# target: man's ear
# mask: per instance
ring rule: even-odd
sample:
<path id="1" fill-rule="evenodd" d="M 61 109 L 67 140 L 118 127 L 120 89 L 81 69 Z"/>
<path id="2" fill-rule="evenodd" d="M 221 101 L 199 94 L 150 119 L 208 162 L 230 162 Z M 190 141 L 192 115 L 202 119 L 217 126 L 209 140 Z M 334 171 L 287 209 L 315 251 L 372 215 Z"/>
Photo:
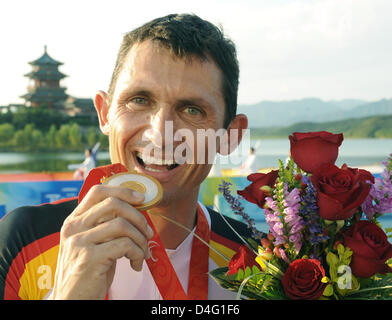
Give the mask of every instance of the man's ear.
<path id="1" fill-rule="evenodd" d="M 238 114 L 230 123 L 226 131 L 226 133 L 221 142 L 219 146 L 218 153 L 224 156 L 228 155 L 236 149 L 240 143 L 248 127 L 248 119 L 246 115 L 242 114 Z"/>
<path id="2" fill-rule="evenodd" d="M 103 91 L 100 90 L 96 95 L 94 101 L 95 109 L 96 109 L 99 121 L 100 129 L 104 135 L 109 135 L 110 130 L 108 129 L 110 128 L 108 118 L 108 114 L 109 108 L 107 94 Z"/>

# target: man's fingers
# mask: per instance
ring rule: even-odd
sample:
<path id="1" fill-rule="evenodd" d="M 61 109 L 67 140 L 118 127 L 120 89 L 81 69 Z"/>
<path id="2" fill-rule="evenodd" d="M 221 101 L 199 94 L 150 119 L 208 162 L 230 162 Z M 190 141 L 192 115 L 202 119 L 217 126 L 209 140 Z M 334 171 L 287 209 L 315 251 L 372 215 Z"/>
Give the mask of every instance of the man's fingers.
<path id="1" fill-rule="evenodd" d="M 143 214 L 133 207 L 127 203 L 114 197 L 109 197 L 104 200 L 98 204 L 91 208 L 81 216 L 78 217 L 81 221 L 84 228 L 89 229 L 113 219 L 120 217 L 126 220 L 133 225 L 149 239 L 153 236 L 153 232 L 151 228 L 148 224 L 146 219 Z"/>
<path id="2" fill-rule="evenodd" d="M 136 271 L 141 271 L 143 263 L 145 259 L 145 252 L 138 246 L 128 237 L 121 237 L 108 242 L 103 243 L 96 246 L 96 248 L 100 253 L 102 259 L 116 260 L 124 256 L 128 258 L 132 267 Z"/>
<path id="3" fill-rule="evenodd" d="M 144 195 L 138 192 L 128 188 L 115 186 L 95 185 L 89 191 L 83 199 L 73 214 L 75 216 L 82 214 L 87 210 L 92 207 L 96 204 L 110 197 L 119 199 L 131 205 L 136 205 L 141 204 L 144 200 Z"/>
<path id="4" fill-rule="evenodd" d="M 140 232 L 137 228 L 121 217 L 117 217 L 117 218 L 110 220 L 98 225 L 92 229 L 85 231 L 83 237 L 85 242 L 96 244 L 100 244 L 111 241 L 118 238 L 127 237 L 130 239 L 143 251 L 146 258 L 149 258 L 149 251 L 148 246 L 147 239 L 144 234 Z"/>

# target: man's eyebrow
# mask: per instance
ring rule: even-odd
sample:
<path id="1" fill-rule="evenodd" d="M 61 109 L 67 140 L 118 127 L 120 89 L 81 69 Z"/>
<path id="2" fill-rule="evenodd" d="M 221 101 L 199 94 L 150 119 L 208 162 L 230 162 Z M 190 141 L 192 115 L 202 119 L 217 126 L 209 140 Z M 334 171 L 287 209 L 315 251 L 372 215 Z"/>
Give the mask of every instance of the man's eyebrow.
<path id="1" fill-rule="evenodd" d="M 176 101 L 177 105 L 183 106 L 188 105 L 193 105 L 208 108 L 208 109 L 212 108 L 211 104 L 206 100 L 202 98 L 196 97 L 192 97 L 194 98 L 189 98 L 179 99 Z"/>
<path id="2" fill-rule="evenodd" d="M 175 104 L 179 106 L 192 105 L 203 107 L 207 109 L 211 109 L 212 105 L 207 100 L 200 97 L 186 97 L 184 98 L 180 98 L 175 101 Z M 119 99 L 124 100 L 122 99 L 127 99 L 131 96 L 137 96 L 154 97 L 154 96 L 153 92 L 147 89 L 143 88 L 130 88 L 126 90 L 125 90 L 120 94 Z"/>
<path id="3" fill-rule="evenodd" d="M 129 98 L 132 94 L 132 96 L 141 96 L 152 97 L 153 95 L 153 93 L 149 90 L 141 88 L 131 88 L 133 89 L 128 89 L 123 91 L 118 98 L 123 99 Z"/>

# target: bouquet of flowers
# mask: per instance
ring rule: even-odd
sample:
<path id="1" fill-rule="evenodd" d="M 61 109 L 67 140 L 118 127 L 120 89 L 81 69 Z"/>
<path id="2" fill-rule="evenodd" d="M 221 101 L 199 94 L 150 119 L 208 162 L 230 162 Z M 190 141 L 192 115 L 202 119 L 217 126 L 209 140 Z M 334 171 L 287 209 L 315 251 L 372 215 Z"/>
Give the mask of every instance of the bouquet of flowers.
<path id="1" fill-rule="evenodd" d="M 383 164 L 385 168 L 381 177 L 376 178 L 368 171 L 349 167 L 345 164 L 340 168 L 335 165 L 339 147 L 343 140 L 343 135 L 323 132 L 293 133 L 290 137 L 290 158 L 286 164 L 279 160 L 279 170 L 273 170 L 266 174 L 254 173 L 247 177 L 251 183 L 243 190 L 237 192 L 241 197 L 261 208 L 269 227 L 269 233 L 265 235 L 254 227 L 254 221 L 244 211 L 239 198 L 232 195 L 230 189 L 231 183 L 223 182 L 219 189 L 235 214 L 241 215 L 253 231 L 253 239 L 243 239 L 244 244 L 232 258 L 227 267 L 212 270 L 211 275 L 223 287 L 237 292 L 237 298 L 243 296 L 253 299 L 392 299 L 392 269 L 388 263 L 392 263 L 392 246 L 387 239 L 392 228 L 382 229 L 378 219 L 381 215 L 392 212 L 392 154 Z"/>

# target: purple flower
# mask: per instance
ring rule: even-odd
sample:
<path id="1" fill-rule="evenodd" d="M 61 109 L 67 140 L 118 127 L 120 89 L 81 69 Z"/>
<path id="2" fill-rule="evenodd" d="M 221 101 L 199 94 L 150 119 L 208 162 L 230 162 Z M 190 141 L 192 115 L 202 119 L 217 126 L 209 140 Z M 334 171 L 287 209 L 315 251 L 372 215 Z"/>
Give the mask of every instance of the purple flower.
<path id="1" fill-rule="evenodd" d="M 218 189 L 223 195 L 225 199 L 230 205 L 231 209 L 232 209 L 234 214 L 241 216 L 244 221 L 252 231 L 252 236 L 256 239 L 261 239 L 264 235 L 265 234 L 261 232 L 256 229 L 254 219 L 250 218 L 248 214 L 244 212 L 244 208 L 239 200 L 233 196 L 232 195 L 230 190 L 230 186 L 233 184 L 229 182 L 227 182 L 222 179 L 222 184 L 219 185 L 219 189 Z"/>
<path id="2" fill-rule="evenodd" d="M 289 192 L 286 183 L 283 188 L 283 200 L 281 201 L 277 200 L 276 192 L 280 190 L 276 190 L 273 198 L 269 197 L 266 198 L 266 206 L 269 208 L 265 210 L 266 223 L 268 223 L 270 231 L 274 237 L 274 245 L 276 246 L 287 243 L 292 246 L 296 254 L 298 254 L 302 246 L 302 239 L 301 232 L 303 227 L 303 223 L 302 219 L 299 215 L 300 201 L 300 193 L 299 189 L 295 188 Z"/>
<path id="3" fill-rule="evenodd" d="M 304 221 L 305 226 L 309 231 L 309 241 L 314 247 L 316 253 L 316 244 L 320 243 L 329 239 L 329 237 L 323 234 L 322 224 L 318 213 L 317 198 L 317 192 L 307 176 L 303 174 L 303 181 L 307 186 L 306 191 L 301 197 L 301 203 L 300 214 Z"/>
<path id="4" fill-rule="evenodd" d="M 372 186 L 368 196 L 362 205 L 362 209 L 368 219 L 371 220 L 376 214 L 381 215 L 392 212 L 392 153 L 386 162 L 384 160 L 383 164 L 385 167 L 382 174 L 380 178 L 376 178 L 375 182 Z"/>

